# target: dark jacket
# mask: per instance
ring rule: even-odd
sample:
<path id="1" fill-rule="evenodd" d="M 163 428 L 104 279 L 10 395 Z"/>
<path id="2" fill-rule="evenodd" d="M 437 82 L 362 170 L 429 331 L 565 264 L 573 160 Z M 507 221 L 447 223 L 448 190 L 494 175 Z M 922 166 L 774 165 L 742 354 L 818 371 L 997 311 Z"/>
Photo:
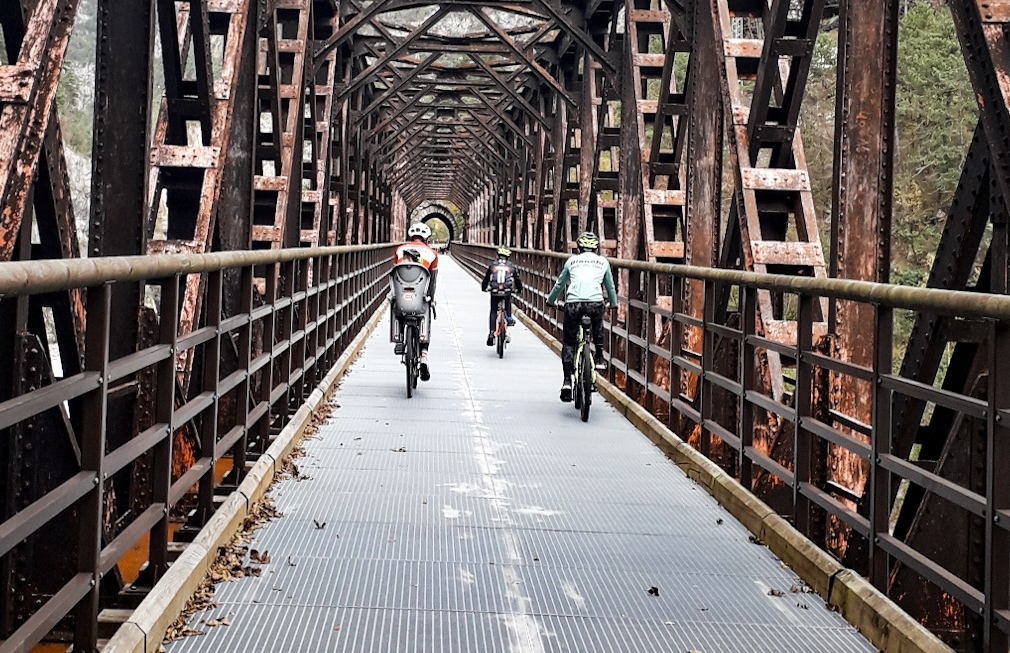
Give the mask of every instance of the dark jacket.
<path id="1" fill-rule="evenodd" d="M 509 291 L 522 291 L 523 287 L 518 270 L 509 260 L 497 259 L 489 265 L 482 281 L 481 287 L 482 291 L 487 291 L 492 285 L 499 286 L 499 278 Z"/>

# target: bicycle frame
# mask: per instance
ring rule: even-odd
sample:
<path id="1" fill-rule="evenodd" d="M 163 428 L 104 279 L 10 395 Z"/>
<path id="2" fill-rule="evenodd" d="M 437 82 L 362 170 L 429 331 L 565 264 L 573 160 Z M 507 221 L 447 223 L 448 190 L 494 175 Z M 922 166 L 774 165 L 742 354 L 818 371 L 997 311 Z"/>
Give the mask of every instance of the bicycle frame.
<path id="1" fill-rule="evenodd" d="M 498 296 L 497 309 L 494 334 L 496 341 L 496 348 L 499 358 L 503 358 L 506 345 L 508 342 L 508 324 L 506 310 L 506 295 Z"/>
<path id="2" fill-rule="evenodd" d="M 592 380 L 595 385 L 597 378 L 597 373 L 595 367 L 595 356 L 593 352 L 593 348 L 586 346 L 592 341 L 588 330 L 585 326 L 580 324 L 577 337 L 577 344 L 574 359 L 575 368 L 578 372 L 584 354 L 589 356 L 589 361 L 593 370 L 592 375 Z"/>

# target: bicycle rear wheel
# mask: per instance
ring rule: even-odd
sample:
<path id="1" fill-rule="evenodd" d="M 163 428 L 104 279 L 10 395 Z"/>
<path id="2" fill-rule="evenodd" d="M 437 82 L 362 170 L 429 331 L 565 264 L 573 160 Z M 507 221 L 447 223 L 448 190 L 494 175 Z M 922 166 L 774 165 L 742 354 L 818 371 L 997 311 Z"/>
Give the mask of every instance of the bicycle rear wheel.
<path id="1" fill-rule="evenodd" d="M 497 325 L 497 353 L 499 358 L 503 358 L 504 354 L 506 337 L 506 330 L 507 326 L 503 316 L 503 311 L 499 309 Z"/>
<path id="2" fill-rule="evenodd" d="M 588 422 L 590 412 L 593 381 L 593 362 L 592 357 L 588 352 L 584 352 L 581 362 L 577 383 L 580 389 L 582 396 L 582 400 L 580 408 L 580 414 L 582 422 Z"/>
<path id="3" fill-rule="evenodd" d="M 411 398 L 416 384 L 417 350 L 416 326 L 409 324 L 405 326 L 404 335 L 405 347 L 404 358 L 406 373 L 406 388 L 407 398 Z"/>

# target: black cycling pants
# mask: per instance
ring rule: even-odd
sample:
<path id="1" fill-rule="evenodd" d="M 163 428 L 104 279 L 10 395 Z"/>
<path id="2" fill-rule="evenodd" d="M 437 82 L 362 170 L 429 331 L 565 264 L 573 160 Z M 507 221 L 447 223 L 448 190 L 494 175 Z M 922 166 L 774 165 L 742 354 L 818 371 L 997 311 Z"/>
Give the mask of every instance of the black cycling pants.
<path id="1" fill-rule="evenodd" d="M 505 306 L 506 317 L 512 317 L 512 300 L 511 293 L 503 295 L 496 295 L 492 293 L 490 297 L 489 333 L 494 333 L 496 329 L 497 313 L 498 303 L 504 300 Z"/>
<path id="2" fill-rule="evenodd" d="M 598 354 L 602 351 L 603 343 L 603 322 L 604 306 L 603 302 L 575 302 L 565 304 L 564 311 L 562 361 L 565 378 L 570 378 L 574 372 L 574 355 L 577 344 L 578 332 L 582 316 L 587 316 L 591 318 L 592 336 Z"/>

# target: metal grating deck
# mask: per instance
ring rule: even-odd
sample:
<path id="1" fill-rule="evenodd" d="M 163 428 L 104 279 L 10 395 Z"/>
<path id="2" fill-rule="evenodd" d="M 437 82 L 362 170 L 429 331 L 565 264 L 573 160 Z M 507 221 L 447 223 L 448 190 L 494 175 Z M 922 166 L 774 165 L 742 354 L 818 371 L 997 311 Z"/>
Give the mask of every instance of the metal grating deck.
<path id="1" fill-rule="evenodd" d="M 788 591 L 800 581 L 764 547 L 749 543 L 748 532 L 603 400 L 594 402 L 590 424 L 583 424 L 572 406 L 559 403 L 560 362 L 536 337 L 518 325 L 503 361 L 486 345 L 487 299 L 459 265 L 443 256 L 432 354 L 433 378 L 407 401 L 402 368 L 387 342 L 389 325 L 380 325 L 335 397 L 339 406 L 297 465 L 311 479 L 278 483 L 273 494 L 283 516 L 258 532 L 254 546 L 271 554 L 262 576 L 218 585 L 216 608 L 194 616 L 190 625 L 207 634 L 167 645 L 169 653 L 323 652 L 600 651 L 827 653 L 876 650 L 816 596 Z M 203 620 L 229 618 L 231 626 L 207 627 Z"/>

